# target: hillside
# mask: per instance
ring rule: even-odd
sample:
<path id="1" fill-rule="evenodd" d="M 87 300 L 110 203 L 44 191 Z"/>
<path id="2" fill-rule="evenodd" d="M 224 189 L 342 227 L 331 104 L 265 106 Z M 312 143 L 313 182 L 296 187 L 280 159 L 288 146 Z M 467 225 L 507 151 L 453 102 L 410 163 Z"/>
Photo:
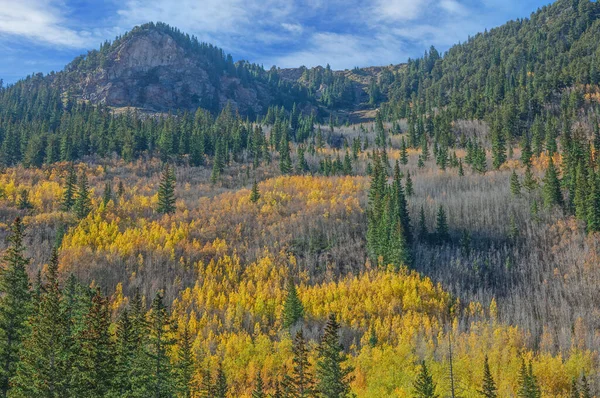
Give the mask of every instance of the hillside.
<path id="1" fill-rule="evenodd" d="M 600 4 L 583 0 L 560 0 L 524 18 L 480 34 L 442 54 L 432 47 L 425 56 L 395 65 L 334 71 L 330 67 L 271 69 L 233 60 L 216 47 L 201 43 L 164 24 L 146 24 L 72 62 L 65 70 L 48 76 L 35 75 L 0 90 L 0 357 L 0 394 L 9 397 L 313 398 L 448 397 L 590 398 L 600 396 L 600 82 L 596 73 L 600 56 Z"/>

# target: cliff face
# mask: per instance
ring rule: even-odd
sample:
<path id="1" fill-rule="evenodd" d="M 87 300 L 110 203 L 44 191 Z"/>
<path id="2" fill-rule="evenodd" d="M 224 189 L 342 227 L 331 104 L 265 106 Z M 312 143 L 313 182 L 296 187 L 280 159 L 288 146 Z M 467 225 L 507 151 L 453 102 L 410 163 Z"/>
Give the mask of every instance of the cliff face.
<path id="1" fill-rule="evenodd" d="M 194 109 L 200 107 L 215 110 L 222 109 L 229 101 L 241 114 L 259 114 L 265 112 L 269 104 L 273 100 L 269 88 L 264 82 L 256 81 L 241 82 L 239 78 L 226 73 L 215 74 L 211 61 L 185 49 L 168 33 L 153 29 L 148 29 L 143 32 L 125 37 L 105 55 L 102 63 L 98 67 L 83 71 L 79 69 L 71 71 L 70 88 L 79 99 L 115 107 L 131 106 L 153 111 L 165 111 L 179 109 Z"/>

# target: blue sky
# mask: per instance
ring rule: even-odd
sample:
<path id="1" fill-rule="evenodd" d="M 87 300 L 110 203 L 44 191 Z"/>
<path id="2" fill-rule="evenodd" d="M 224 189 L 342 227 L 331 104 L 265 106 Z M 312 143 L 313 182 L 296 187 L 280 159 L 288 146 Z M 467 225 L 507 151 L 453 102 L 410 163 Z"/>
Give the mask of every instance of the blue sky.
<path id="1" fill-rule="evenodd" d="M 281 67 L 312 66 L 329 63 L 335 69 L 406 62 L 409 57 L 418 57 L 432 44 L 442 51 L 476 33 L 502 24 L 511 19 L 525 17 L 550 0 L 176 0 L 0 0 L 0 77 L 8 84 L 32 73 L 58 71 L 76 56 L 140 24 L 150 21 L 162 21 L 221 47 L 236 58 L 263 64 L 267 68 L 274 64 Z"/>

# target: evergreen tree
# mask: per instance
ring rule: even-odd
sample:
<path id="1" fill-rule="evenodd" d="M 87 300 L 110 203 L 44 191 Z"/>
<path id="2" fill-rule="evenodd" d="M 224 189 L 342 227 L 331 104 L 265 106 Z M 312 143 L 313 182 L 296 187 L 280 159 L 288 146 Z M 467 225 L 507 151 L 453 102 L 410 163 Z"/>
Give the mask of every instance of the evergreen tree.
<path id="1" fill-rule="evenodd" d="M 111 186 L 110 182 L 106 182 L 104 189 L 102 200 L 102 201 L 105 207 L 111 200 L 113 200 L 112 186 Z"/>
<path id="2" fill-rule="evenodd" d="M 544 179 L 543 193 L 544 207 L 549 209 L 556 205 L 562 205 L 563 201 L 560 185 L 560 182 L 558 178 L 558 173 L 554 165 L 552 158 L 549 158 L 549 162 Z"/>
<path id="3" fill-rule="evenodd" d="M 58 255 L 55 249 L 47 269 L 46 282 L 43 286 L 37 312 L 33 313 L 29 321 L 31 328 L 31 332 L 23 344 L 23 349 L 15 377 L 11 381 L 13 387 L 9 393 L 10 397 L 30 397 L 34 396 L 54 398 L 60 398 L 68 395 L 71 365 L 69 361 L 70 341 L 67 331 L 67 320 L 61 307 L 62 295 L 58 282 Z"/>
<path id="4" fill-rule="evenodd" d="M 253 398 L 267 398 L 267 396 L 265 392 L 264 391 L 264 385 L 263 380 L 259 371 L 257 374 L 255 381 L 255 386 L 251 396 Z"/>
<path id="5" fill-rule="evenodd" d="M 256 179 L 255 179 L 253 183 L 253 184 L 250 197 L 250 201 L 253 203 L 257 203 L 261 196 L 260 193 Z"/>
<path id="6" fill-rule="evenodd" d="M 77 190 L 77 195 L 75 200 L 74 209 L 76 217 L 81 220 L 86 217 L 90 212 L 92 208 L 92 204 L 88 184 L 87 176 L 84 171 L 78 179 Z"/>
<path id="7" fill-rule="evenodd" d="M 342 347 L 339 342 L 339 325 L 336 320 L 335 315 L 331 314 L 326 325 L 325 330 L 318 349 L 318 359 L 316 367 L 316 377 L 318 381 L 318 389 L 320 396 L 327 398 L 340 398 L 350 396 L 350 374 L 353 368 L 347 367 L 343 367 L 342 364 L 345 360 Z"/>
<path id="8" fill-rule="evenodd" d="M 175 367 L 178 396 L 184 398 L 192 398 L 192 384 L 193 380 L 195 363 L 192 351 L 192 337 L 190 333 L 188 324 L 186 321 L 183 332 L 178 342 L 177 356 L 176 369 Z"/>
<path id="9" fill-rule="evenodd" d="M 226 398 L 228 389 L 226 376 L 223 370 L 222 365 L 219 365 L 215 382 L 214 389 L 214 398 Z"/>
<path id="10" fill-rule="evenodd" d="M 29 199 L 29 191 L 25 189 L 24 189 L 19 192 L 19 197 L 17 201 L 17 207 L 21 210 L 28 210 L 33 209 L 33 205 Z"/>
<path id="11" fill-rule="evenodd" d="M 497 398 L 497 388 L 490 370 L 488 358 L 486 354 L 484 361 L 484 367 L 483 376 L 482 387 L 479 393 L 482 397 L 489 398 Z"/>
<path id="12" fill-rule="evenodd" d="M 519 196 L 521 192 L 521 185 L 519 181 L 519 179 L 514 169 L 513 171 L 510 178 L 510 186 L 511 194 L 514 196 Z"/>
<path id="13" fill-rule="evenodd" d="M 499 169 L 502 164 L 506 161 L 506 150 L 505 137 L 501 132 L 499 126 L 492 127 L 492 151 L 493 165 L 494 169 Z"/>
<path id="14" fill-rule="evenodd" d="M 419 219 L 419 235 L 420 239 L 425 241 L 428 239 L 429 235 L 426 224 L 426 221 L 424 209 L 423 205 L 422 204 L 420 208 Z"/>
<path id="15" fill-rule="evenodd" d="M 114 351 L 110 331 L 110 314 L 108 306 L 108 300 L 97 292 L 92 299 L 91 307 L 85 318 L 85 328 L 79 332 L 76 338 L 74 363 L 73 376 L 71 382 L 74 396 L 81 397 L 103 397 L 111 390 L 114 376 Z"/>
<path id="16" fill-rule="evenodd" d="M 294 339 L 293 350 L 293 366 L 289 389 L 294 398 L 306 398 L 314 396 L 315 392 L 315 384 L 312 373 L 310 369 L 310 365 L 308 357 L 309 353 L 302 330 L 298 330 Z"/>
<path id="17" fill-rule="evenodd" d="M 176 209 L 175 204 L 175 189 L 176 179 L 175 174 L 172 168 L 168 164 L 167 163 L 164 168 L 159 186 L 158 193 L 158 204 L 157 211 L 162 214 L 170 214 L 174 213 Z"/>
<path id="18" fill-rule="evenodd" d="M 436 386 L 430 373 L 426 365 L 425 361 L 422 361 L 419 373 L 414 383 L 414 394 L 413 394 L 415 398 L 436 398 L 440 397 L 435 393 Z"/>
<path id="19" fill-rule="evenodd" d="M 61 210 L 66 211 L 70 211 L 73 207 L 75 203 L 75 194 L 77 182 L 77 178 L 73 164 L 70 164 L 68 172 L 65 183 L 65 187 L 63 192 L 61 204 Z"/>
<path id="20" fill-rule="evenodd" d="M 156 295 L 152 303 L 149 318 L 148 353 L 150 361 L 150 379 L 149 392 L 153 398 L 163 398 L 172 397 L 174 392 L 174 386 L 173 379 L 171 375 L 171 363 L 168 354 L 174 342 L 171 336 L 171 321 L 164 303 L 162 294 L 159 291 Z"/>
<path id="21" fill-rule="evenodd" d="M 574 377 L 572 380 L 571 386 L 571 390 L 569 396 L 569 398 L 580 398 L 579 387 L 578 389 L 577 381 Z"/>
<path id="22" fill-rule="evenodd" d="M 408 197 L 412 196 L 414 193 L 412 178 L 411 179 L 410 171 L 407 171 L 407 173 L 405 185 L 405 192 Z"/>
<path id="23" fill-rule="evenodd" d="M 537 182 L 531 170 L 530 166 L 527 166 L 526 169 L 523 181 L 523 186 L 530 192 L 537 188 Z"/>
<path id="24" fill-rule="evenodd" d="M 283 310 L 283 328 L 288 329 L 302 319 L 304 315 L 304 308 L 302 303 L 297 293 L 296 287 L 292 279 L 290 278 L 287 285 L 287 294 Z"/>
<path id="25" fill-rule="evenodd" d="M 449 240 L 450 238 L 448 225 L 447 221 L 447 217 L 445 211 L 441 204 L 438 208 L 436 219 L 436 239 L 441 243 Z"/>
<path id="26" fill-rule="evenodd" d="M 404 165 L 408 164 L 408 155 L 406 142 L 405 141 L 403 136 L 401 143 L 400 154 L 400 162 Z"/>
<path id="27" fill-rule="evenodd" d="M 518 398 L 540 398 L 541 396 L 540 390 L 535 377 L 533 374 L 531 364 L 527 367 L 524 360 L 522 360 L 521 368 L 520 369 L 518 379 L 519 383 L 519 387 L 517 395 Z"/>
<path id="28" fill-rule="evenodd" d="M 10 387 L 9 381 L 15 374 L 21 353 L 23 341 L 27 334 L 28 330 L 27 320 L 32 308 L 30 287 L 27 272 L 27 266 L 30 260 L 25 257 L 25 248 L 23 244 L 23 225 L 18 217 L 12 225 L 12 233 L 9 239 L 9 246 L 2 260 L 3 266 L 0 270 L 0 391 L 1 397 L 6 397 Z"/>

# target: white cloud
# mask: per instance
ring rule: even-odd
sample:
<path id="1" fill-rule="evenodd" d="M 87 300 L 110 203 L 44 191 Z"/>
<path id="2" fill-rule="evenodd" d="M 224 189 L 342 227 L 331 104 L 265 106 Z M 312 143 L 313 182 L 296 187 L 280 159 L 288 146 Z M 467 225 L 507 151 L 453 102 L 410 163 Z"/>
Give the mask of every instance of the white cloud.
<path id="1" fill-rule="evenodd" d="M 92 38 L 90 34 L 65 27 L 65 10 L 60 2 L 44 0 L 0 0 L 0 34 L 22 37 L 51 44 L 76 48 L 81 48 L 90 44 Z"/>

